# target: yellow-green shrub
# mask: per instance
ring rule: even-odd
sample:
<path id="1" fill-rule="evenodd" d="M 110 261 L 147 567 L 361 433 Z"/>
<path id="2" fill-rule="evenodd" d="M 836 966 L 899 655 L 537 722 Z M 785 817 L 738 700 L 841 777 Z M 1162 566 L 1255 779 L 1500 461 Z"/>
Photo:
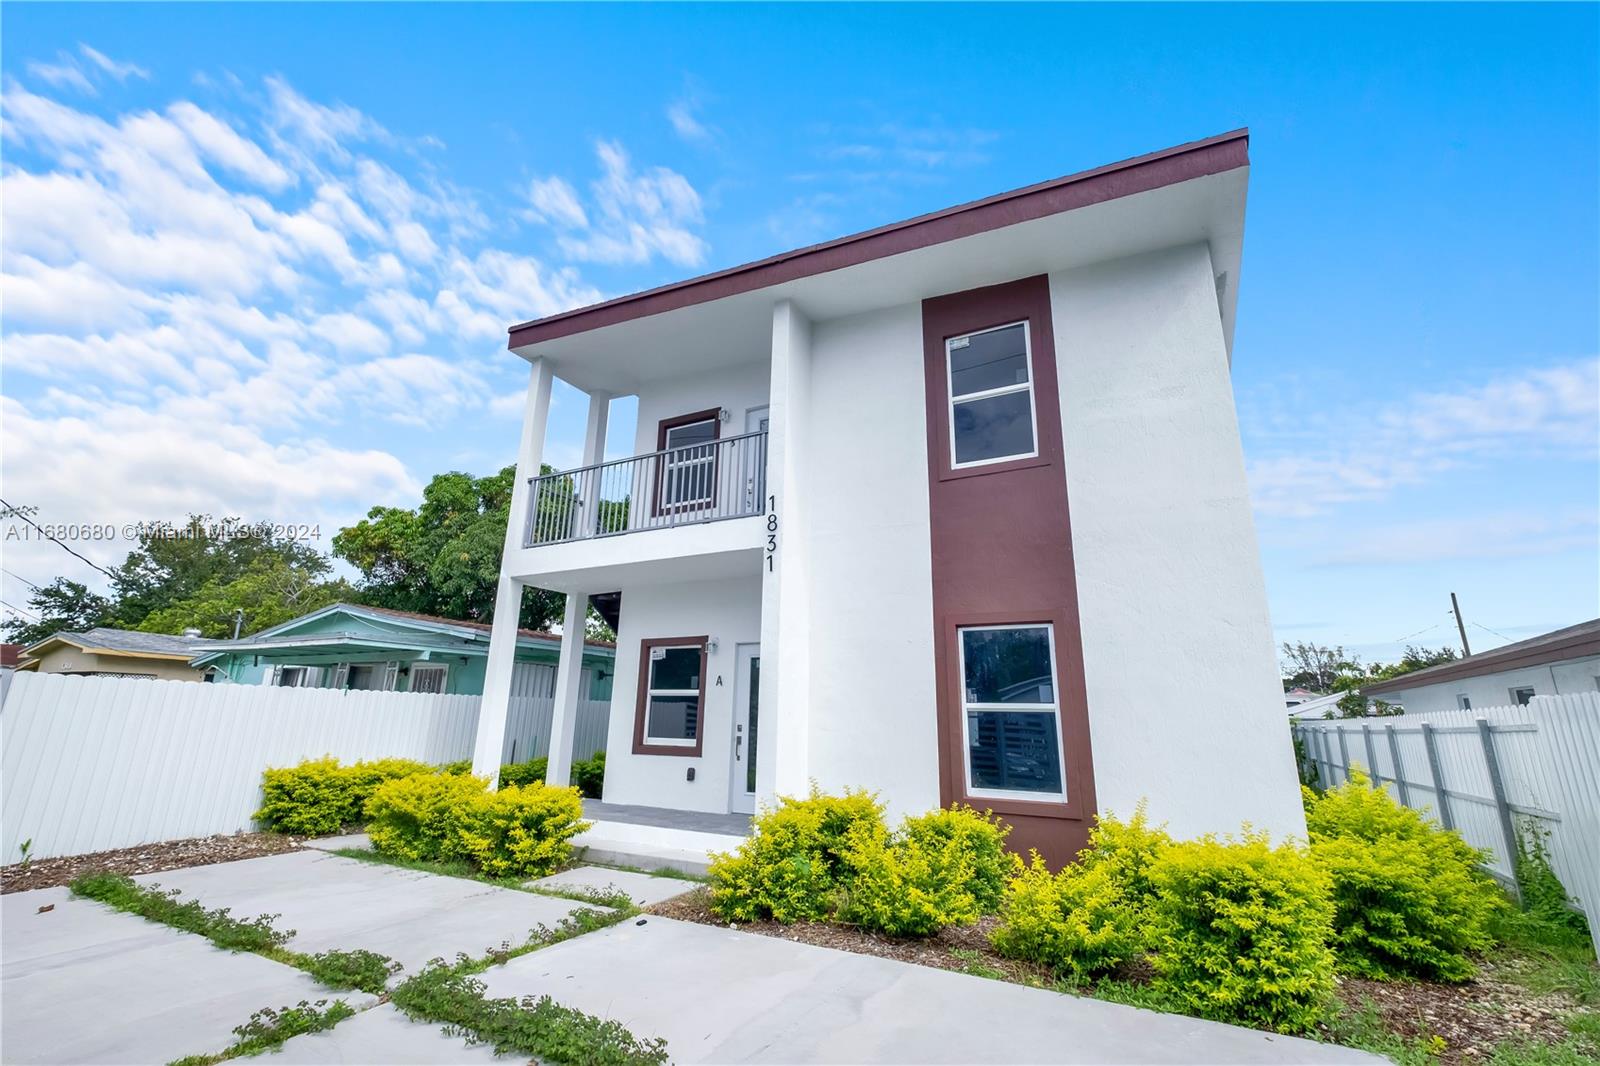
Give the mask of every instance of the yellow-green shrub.
<path id="1" fill-rule="evenodd" d="M 1119 878 L 1119 868 L 1111 862 L 1070 864 L 1058 873 L 1052 873 L 1036 850 L 1007 886 L 1000 910 L 1001 923 L 991 937 L 995 949 L 1004 955 L 1044 965 L 1079 983 L 1113 968 L 1140 953 L 1143 943 L 1137 902 L 1131 900 Z"/>
<path id="2" fill-rule="evenodd" d="M 302 762 L 294 767 L 267 769 L 263 775 L 263 804 L 253 817 L 271 831 L 313 836 L 337 832 L 360 821 L 365 802 L 379 785 L 386 781 L 421 774 L 431 775 L 438 772 L 434 766 L 408 759 L 382 759 L 341 766 L 332 756 Z"/>
<path id="3" fill-rule="evenodd" d="M 862 820 L 851 827 L 843 855 L 845 872 L 838 898 L 840 920 L 896 936 L 928 936 L 949 925 L 971 924 L 998 905 L 1006 870 L 1011 864 L 1002 847 L 1009 829 L 990 817 L 963 806 L 905 819 L 896 834 L 887 834 L 880 823 Z"/>
<path id="4" fill-rule="evenodd" d="M 486 874 L 498 877 L 540 877 L 554 872 L 568 861 L 571 851 L 570 839 L 592 825 L 582 820 L 582 802 L 577 788 L 545 786 L 541 781 L 502 789 L 494 792 L 480 792 L 464 799 L 453 813 L 458 854 Z"/>
<path id="5" fill-rule="evenodd" d="M 546 776 L 548 761 L 547 757 L 538 757 L 525 762 L 501 765 L 499 773 L 499 783 L 501 787 L 521 786 L 536 782 L 543 783 Z"/>
<path id="6" fill-rule="evenodd" d="M 710 867 L 712 909 L 726 921 L 747 922 L 770 918 L 783 922 L 820 920 L 833 912 L 842 877 L 846 872 L 844 855 L 853 827 L 866 826 L 856 832 L 884 832 L 881 804 L 865 790 L 848 791 L 841 796 L 824 795 L 814 787 L 807 798 L 779 797 L 777 807 L 763 810 L 754 820 L 753 833 L 735 852 L 716 855 Z"/>
<path id="7" fill-rule="evenodd" d="M 1334 944 L 1343 971 L 1370 977 L 1414 976 L 1451 981 L 1467 980 L 1475 971 L 1469 955 L 1492 946 L 1491 921 L 1505 905 L 1504 895 L 1478 868 L 1487 856 L 1464 842 L 1457 833 L 1440 828 L 1394 800 L 1357 771 L 1347 782 L 1319 796 L 1306 792 L 1307 821 L 1313 860 L 1330 874 L 1335 905 Z"/>
<path id="8" fill-rule="evenodd" d="M 1130 819 L 1125 822 L 1110 814 L 1100 815 L 1089 835 L 1089 847 L 1079 854 L 1079 863 L 1106 867 L 1109 875 L 1131 905 L 1141 906 L 1152 892 L 1148 871 L 1165 848 L 1174 842 L 1163 826 L 1152 826 L 1148 823 L 1145 805 L 1141 800 Z"/>
<path id="9" fill-rule="evenodd" d="M 457 829 L 457 813 L 476 797 L 486 793 L 487 781 L 468 775 L 435 775 L 414 775 L 389 781 L 378 787 L 366 803 L 367 831 L 373 845 L 378 851 L 404 859 L 447 861 L 463 857 Z"/>
<path id="10" fill-rule="evenodd" d="M 1153 987 L 1197 1016 L 1291 1032 L 1306 1031 L 1321 1018 L 1333 986 L 1334 958 L 1329 946 L 1333 911 L 1328 878 L 1306 852 L 1291 846 L 1271 847 L 1264 835 L 1248 835 L 1234 843 L 1210 838 L 1166 845 L 1147 870 L 1152 893 L 1145 908 L 1154 971 Z"/>

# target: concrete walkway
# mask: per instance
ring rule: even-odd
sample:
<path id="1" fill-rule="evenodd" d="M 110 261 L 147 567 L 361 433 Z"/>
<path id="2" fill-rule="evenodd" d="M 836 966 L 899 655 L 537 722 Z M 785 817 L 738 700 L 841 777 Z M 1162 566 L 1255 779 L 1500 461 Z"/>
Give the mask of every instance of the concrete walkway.
<path id="1" fill-rule="evenodd" d="M 581 866 L 529 882 L 526 887 L 539 891 L 549 891 L 559 893 L 625 891 L 637 906 L 646 906 L 682 895 L 701 886 L 699 882 L 667 876 L 660 876 L 596 866 Z"/>
<path id="2" fill-rule="evenodd" d="M 719 928 L 642 916 L 517 958 L 482 975 L 491 996 L 551 995 L 557 1002 L 623 1023 L 641 1039 L 664 1037 L 676 1062 L 867 1063 L 1383 1063 L 1365 1053 Z M 368 994 L 328 992 L 297 970 L 253 955 L 223 953 L 204 940 L 51 889 L 3 896 L 0 985 L 5 1063 L 164 1063 L 181 1056 L 221 1051 L 254 1010 L 342 998 L 362 1012 L 326 1032 L 291 1039 L 273 1063 L 491 1063 L 493 1053 L 406 1017 Z M 291 946 L 302 951 L 367 948 L 398 958 L 412 974 L 430 958 L 482 953 L 586 904 L 306 851 L 141 877 L 245 918 L 276 912 L 278 927 L 299 930 Z M 568 872 L 563 882 L 605 880 L 636 894 L 688 886 L 610 870 Z"/>

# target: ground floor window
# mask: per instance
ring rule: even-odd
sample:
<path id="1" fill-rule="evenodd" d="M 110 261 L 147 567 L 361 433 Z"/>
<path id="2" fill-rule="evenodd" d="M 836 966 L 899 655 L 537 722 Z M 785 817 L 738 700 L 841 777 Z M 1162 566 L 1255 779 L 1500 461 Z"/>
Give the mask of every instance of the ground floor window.
<path id="1" fill-rule="evenodd" d="M 448 667 L 444 664 L 415 664 L 410 669 L 410 691 L 417 693 L 444 693 Z"/>
<path id="2" fill-rule="evenodd" d="M 307 687 L 314 686 L 317 682 L 318 668 L 302 666 L 281 666 L 276 669 L 272 684 L 278 687 Z"/>
<path id="3" fill-rule="evenodd" d="M 1053 626 L 1045 624 L 964 627 L 958 631 L 962 678 L 962 711 L 969 795 L 1064 801 L 1065 789 Z"/>
<path id="4" fill-rule="evenodd" d="M 1535 694 L 1535 689 L 1532 687 L 1517 687 L 1510 690 L 1511 699 L 1515 705 L 1528 705 Z"/>
<path id="5" fill-rule="evenodd" d="M 702 744 L 706 637 L 646 640 L 641 643 L 640 691 L 635 726 L 635 752 L 640 753 L 669 754 L 699 754 Z"/>

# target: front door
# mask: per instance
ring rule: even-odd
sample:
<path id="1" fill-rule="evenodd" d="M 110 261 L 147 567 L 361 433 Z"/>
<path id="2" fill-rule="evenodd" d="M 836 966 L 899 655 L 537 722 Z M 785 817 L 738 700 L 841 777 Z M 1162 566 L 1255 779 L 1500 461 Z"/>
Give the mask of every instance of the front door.
<path id="1" fill-rule="evenodd" d="M 734 812 L 753 813 L 755 808 L 757 765 L 758 704 L 760 671 L 760 649 L 758 644 L 739 644 L 736 649 L 735 711 L 733 719 L 733 758 L 730 788 L 730 810 Z"/>
<path id="2" fill-rule="evenodd" d="M 745 509 L 742 513 L 747 515 L 760 514 L 765 510 L 765 495 L 766 451 L 764 439 L 759 447 L 745 447 L 745 453 L 748 457 L 744 472 Z M 746 410 L 745 433 L 767 433 L 769 426 L 769 406 L 761 406 Z"/>

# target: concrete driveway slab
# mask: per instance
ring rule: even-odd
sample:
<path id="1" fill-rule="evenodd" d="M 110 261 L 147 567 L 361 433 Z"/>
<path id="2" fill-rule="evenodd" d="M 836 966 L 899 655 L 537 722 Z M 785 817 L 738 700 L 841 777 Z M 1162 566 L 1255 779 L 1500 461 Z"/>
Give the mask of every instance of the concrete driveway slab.
<path id="1" fill-rule="evenodd" d="M 402 977 L 416 972 L 435 956 L 452 961 L 458 953 L 481 955 L 507 941 L 520 944 L 535 926 L 555 926 L 564 916 L 586 904 L 493 886 L 466 879 L 440 876 L 308 850 L 236 862 L 144 875 L 135 880 L 175 889 L 211 908 L 229 907 L 235 916 L 247 919 L 259 914 L 278 914 L 277 927 L 297 930 L 290 948 L 310 953 L 331 949 L 365 949 L 385 954 L 403 964 Z"/>
<path id="2" fill-rule="evenodd" d="M 682 879 L 593 866 L 581 866 L 527 883 L 528 887 L 541 890 L 570 891 L 602 891 L 615 889 L 627 892 L 637 905 L 645 906 L 681 895 L 699 887 L 699 883 Z"/>
<path id="3" fill-rule="evenodd" d="M 752 934 L 652 917 L 642 926 L 631 921 L 523 956 L 482 975 L 492 996 L 550 995 L 562 1004 L 619 1021 L 640 1038 L 665 1037 L 673 1061 L 683 1063 L 1224 1063 L 1385 1064 L 1385 1060 L 1364 1052 L 1114 1004 Z"/>
<path id="4" fill-rule="evenodd" d="M 4 1005 L 0 1034 L 6 1064 L 87 1063 L 164 1063 L 186 1055 L 219 1051 L 234 1041 L 233 1028 L 261 1008 L 291 1006 L 305 1000 L 341 998 L 358 1007 L 376 1001 L 365 993 L 332 994 L 301 972 L 254 955 L 223 952 L 199 936 L 174 930 L 87 900 L 74 900 L 63 887 L 0 896 L 0 998 Z"/>
<path id="5" fill-rule="evenodd" d="M 498 1058 L 487 1045 L 470 1045 L 462 1038 L 445 1035 L 441 1025 L 412 1022 L 391 1005 L 383 1004 L 342 1022 L 329 1031 L 295 1037 L 264 1061 L 272 1066 L 408 1066 L 412 1064 L 492 1064 L 510 1066 L 518 1060 L 512 1058 Z"/>

